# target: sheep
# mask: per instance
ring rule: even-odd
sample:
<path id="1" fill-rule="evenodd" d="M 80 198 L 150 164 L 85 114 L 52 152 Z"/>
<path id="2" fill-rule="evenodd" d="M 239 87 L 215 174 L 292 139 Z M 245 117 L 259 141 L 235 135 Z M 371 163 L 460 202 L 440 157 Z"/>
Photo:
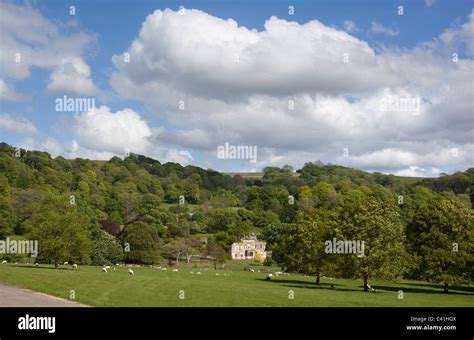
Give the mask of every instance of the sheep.
<path id="1" fill-rule="evenodd" d="M 132 269 L 128 269 L 128 273 L 131 275 L 134 275 L 134 271 Z"/>
<path id="2" fill-rule="evenodd" d="M 178 269 L 174 269 L 171 271 L 175 272 L 178 272 Z"/>
<path id="3" fill-rule="evenodd" d="M 254 269 L 250 269 L 250 272 L 254 273 L 256 271 Z"/>
<path id="4" fill-rule="evenodd" d="M 107 268 L 103 267 L 102 270 L 103 272 L 107 273 Z"/>
<path id="5" fill-rule="evenodd" d="M 219 276 L 221 274 L 217 273 L 216 272 L 216 276 Z"/>
<path id="6" fill-rule="evenodd" d="M 114 272 L 116 269 L 116 267 L 113 267 Z"/>
<path id="7" fill-rule="evenodd" d="M 112 267 L 108 266 L 105 266 L 106 269 L 110 269 Z"/>
<path id="8" fill-rule="evenodd" d="M 35 267 L 39 267 L 39 263 L 35 263 Z"/>
<path id="9" fill-rule="evenodd" d="M 195 274 L 200 275 L 201 275 L 201 272 L 198 272 Z"/>
<path id="10" fill-rule="evenodd" d="M 64 265 L 68 265 L 69 264 L 68 261 L 66 261 L 62 264 Z"/>
<path id="11" fill-rule="evenodd" d="M 76 268 L 77 270 L 78 266 L 77 264 L 73 264 L 72 266 L 75 270 Z"/>
<path id="12" fill-rule="evenodd" d="M 266 279 L 267 281 L 271 281 L 273 277 L 273 274 L 270 273 L 270 275 L 269 273 Z"/>
<path id="13" fill-rule="evenodd" d="M 194 274 L 193 270 L 192 272 L 191 270 L 190 274 Z"/>
<path id="14" fill-rule="evenodd" d="M 167 268 L 163 268 L 160 270 L 164 271 L 167 271 Z"/>
<path id="15" fill-rule="evenodd" d="M 2 263 L 3 264 L 7 264 L 7 260 L 3 260 Z"/>

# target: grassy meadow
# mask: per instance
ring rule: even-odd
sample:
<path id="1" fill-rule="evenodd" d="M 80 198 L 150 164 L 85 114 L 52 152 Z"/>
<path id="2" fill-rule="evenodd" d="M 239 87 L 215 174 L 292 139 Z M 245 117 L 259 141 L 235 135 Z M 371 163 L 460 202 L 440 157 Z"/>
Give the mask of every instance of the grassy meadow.
<path id="1" fill-rule="evenodd" d="M 225 270 L 213 270 L 208 263 L 196 265 L 180 264 L 178 273 L 172 272 L 169 267 L 167 271 L 146 267 L 133 267 L 134 276 L 129 275 L 126 267 L 109 268 L 108 273 L 102 273 L 101 267 L 89 266 L 80 266 L 76 270 L 67 265 L 55 270 L 52 266 L 43 265 L 39 267 L 23 264 L 8 264 L 0 265 L 0 283 L 9 284 L 67 299 L 71 296 L 69 291 L 74 290 L 77 302 L 98 307 L 244 307 L 470 307 L 474 306 L 474 286 L 452 287 L 449 294 L 443 294 L 441 285 L 423 282 L 403 280 L 399 282 L 373 281 L 369 282 L 378 292 L 363 292 L 361 280 L 323 278 L 320 286 L 316 285 L 313 277 L 305 277 L 299 274 L 275 277 L 270 281 L 266 281 L 267 271 L 277 271 L 279 268 L 255 267 L 255 273 L 243 269 L 250 263 L 233 261 L 228 263 Z M 399 299 L 399 290 L 403 290 L 403 299 Z"/>

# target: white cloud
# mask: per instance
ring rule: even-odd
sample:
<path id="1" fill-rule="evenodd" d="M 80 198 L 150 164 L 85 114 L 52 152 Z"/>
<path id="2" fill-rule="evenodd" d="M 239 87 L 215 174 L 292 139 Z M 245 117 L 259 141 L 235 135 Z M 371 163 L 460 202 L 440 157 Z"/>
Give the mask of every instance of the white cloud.
<path id="1" fill-rule="evenodd" d="M 428 170 L 421 168 L 417 166 L 410 166 L 408 168 L 396 171 L 394 174 L 398 176 L 409 177 L 438 177 L 440 173 L 440 170 L 436 168 L 432 168 Z"/>
<path id="2" fill-rule="evenodd" d="M 425 7 L 429 7 L 428 8 L 432 6 L 435 2 L 435 0 L 424 0 Z"/>
<path id="3" fill-rule="evenodd" d="M 175 107 L 183 94 L 207 98 L 217 98 L 228 101 L 244 100 L 247 96 L 257 94 L 278 96 L 306 92 L 322 92 L 337 94 L 371 91 L 380 87 L 399 84 L 401 79 L 366 43 L 348 34 L 314 20 L 302 25 L 273 17 L 265 22 L 265 30 L 260 32 L 240 26 L 232 19 L 224 20 L 198 10 L 188 10 L 185 16 L 167 9 L 163 11 L 157 10 L 147 17 L 137 38 L 129 47 L 130 62 L 126 62 L 122 55 L 113 56 L 113 62 L 117 69 L 111 78 L 111 83 L 120 94 L 122 88 L 127 92 L 136 88 L 130 95 L 138 97 L 148 96 L 150 92 L 161 93 L 171 101 L 167 104 Z M 345 53 L 349 56 L 350 63 L 343 63 Z M 375 75 L 367 78 L 367 74 Z"/>
<path id="4" fill-rule="evenodd" d="M 75 155 L 84 155 L 93 156 L 100 159 L 108 159 L 112 155 L 117 155 L 123 157 L 126 152 L 136 153 L 150 156 L 165 162 L 177 162 L 184 165 L 190 164 L 193 158 L 188 151 L 162 147 L 156 145 L 154 129 L 150 128 L 145 120 L 136 111 L 129 109 L 124 109 L 116 112 L 112 112 L 109 107 L 101 106 L 93 112 L 84 112 L 75 114 L 72 130 L 75 139 L 71 148 Z"/>
<path id="5" fill-rule="evenodd" d="M 129 149 L 132 152 L 143 153 L 151 147 L 150 138 L 152 134 L 151 130 L 145 121 L 141 118 L 139 114 L 130 109 L 125 109 L 121 111 L 113 112 L 107 106 L 101 106 L 92 113 L 84 112 L 75 114 L 74 119 L 74 129 L 79 144 L 87 148 L 123 154 L 125 149 Z"/>
<path id="6" fill-rule="evenodd" d="M 54 157 L 60 155 L 64 156 L 68 156 L 63 145 L 54 139 L 50 137 L 38 138 L 38 139 L 31 137 L 27 137 L 18 143 L 18 147 L 28 150 L 36 150 L 45 151 L 49 153 Z"/>
<path id="7" fill-rule="evenodd" d="M 110 83 L 121 97 L 143 101 L 151 110 L 166 119 L 168 128 L 153 129 L 153 140 L 204 152 L 212 162 L 217 146 L 228 142 L 234 145 L 258 145 L 258 166 L 291 164 L 298 167 L 309 161 L 320 160 L 368 169 L 387 170 L 393 173 L 413 166 L 425 169 L 454 166 L 466 168 L 474 163 L 472 157 L 466 156 L 472 148 L 472 93 L 469 86 L 473 78 L 474 64 L 470 59 L 460 59 L 458 63 L 452 63 L 450 41 L 464 42 L 469 36 L 468 28 L 474 21 L 474 16 L 470 14 L 468 23 L 450 28 L 452 39 L 438 37 L 411 50 L 386 48 L 376 52 L 365 42 L 315 20 L 303 25 L 271 17 L 266 23 L 264 31 L 249 30 L 232 20 L 223 20 L 195 10 L 188 10 L 184 16 L 169 10 L 155 12 L 147 17 L 136 39 L 127 51 L 130 55 L 130 63 L 124 62 L 122 55 L 113 56 L 115 68 Z M 452 148 L 460 149 L 460 158 L 450 157 L 449 153 Z M 344 147 L 350 148 L 351 158 L 341 158 Z M 178 110 L 179 100 L 184 100 L 185 110 Z M 348 52 L 349 62 L 344 64 L 342 56 Z M 237 51 L 239 62 L 233 62 Z M 387 109 L 387 102 L 394 104 Z"/>
<path id="8" fill-rule="evenodd" d="M 347 20 L 345 22 L 344 20 L 343 26 L 346 32 L 347 31 L 349 33 L 354 33 L 358 31 L 359 31 L 359 29 L 353 21 Z"/>
<path id="9" fill-rule="evenodd" d="M 69 34 L 63 34 L 56 23 L 47 19 L 39 12 L 27 5 L 23 6 L 1 1 L 0 6 L 1 17 L 0 26 L 0 36 L 2 44 L 2 52 L 0 56 L 0 77 L 10 82 L 29 77 L 32 68 L 37 67 L 47 69 L 54 69 L 52 88 L 60 89 L 66 86 L 65 81 L 69 82 L 66 89 L 71 90 L 90 89 L 90 84 L 85 84 L 91 81 L 88 74 L 85 78 L 83 71 L 89 68 L 84 62 L 82 57 L 87 46 L 94 41 L 95 37 L 81 32 Z M 64 60 L 75 60 L 74 66 L 79 77 L 67 77 L 68 70 Z"/>
<path id="10" fill-rule="evenodd" d="M 48 90 L 51 92 L 69 95 L 90 95 L 95 94 L 96 90 L 92 80 L 90 78 L 91 73 L 90 68 L 83 60 L 77 57 L 63 59 L 51 75 L 51 82 L 48 86 Z"/>
<path id="11" fill-rule="evenodd" d="M 18 93 L 12 88 L 2 79 L 0 79 L 0 100 L 18 101 L 23 99 L 25 97 L 24 96 Z"/>
<path id="12" fill-rule="evenodd" d="M 387 27 L 381 24 L 374 21 L 373 20 L 371 27 L 371 31 L 375 33 L 380 33 L 385 34 L 391 36 L 395 36 L 399 34 L 399 30 L 396 28 Z"/>
<path id="13" fill-rule="evenodd" d="M 13 116 L 9 114 L 0 114 L 0 130 L 4 130 L 9 132 L 16 133 L 22 135 L 33 135 L 38 133 L 37 128 L 28 120 L 24 118 L 16 116 Z"/>

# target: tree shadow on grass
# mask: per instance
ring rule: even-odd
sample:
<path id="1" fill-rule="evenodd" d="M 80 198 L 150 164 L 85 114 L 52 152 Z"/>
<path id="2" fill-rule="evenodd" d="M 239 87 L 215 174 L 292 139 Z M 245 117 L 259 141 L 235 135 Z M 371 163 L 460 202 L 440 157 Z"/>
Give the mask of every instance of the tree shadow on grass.
<path id="1" fill-rule="evenodd" d="M 443 285 L 441 284 L 427 283 L 419 282 L 421 283 L 401 283 L 404 285 L 419 287 L 432 288 L 442 291 L 443 289 Z M 466 295 L 474 294 L 474 287 L 468 286 L 450 285 L 449 288 L 450 294 L 452 290 L 460 291 L 465 292 L 471 294 L 463 294 Z M 464 293 L 459 293 L 462 294 Z"/>
<path id="2" fill-rule="evenodd" d="M 59 268 L 49 267 L 39 266 L 37 267 L 33 265 L 11 265 L 11 267 L 23 268 L 34 269 L 42 269 L 59 270 L 74 270 L 71 268 L 57 267 Z"/>
<path id="3" fill-rule="evenodd" d="M 401 286 L 397 287 L 391 286 L 384 286 L 378 285 L 374 286 L 375 289 L 380 290 L 390 291 L 397 292 L 401 290 L 405 293 L 419 293 L 424 294 L 447 295 L 445 296 L 454 295 L 474 295 L 471 293 L 455 292 L 451 291 L 447 294 L 443 293 L 443 289 L 441 285 L 434 285 L 433 284 L 434 288 L 438 288 L 437 290 L 433 290 L 425 288 L 416 288 L 406 287 L 407 285 L 418 286 L 417 284 L 410 284 L 406 283 Z"/>
<path id="4" fill-rule="evenodd" d="M 320 283 L 319 285 L 315 282 L 296 280 L 284 280 L 286 279 L 271 280 L 256 278 L 255 280 L 268 282 L 273 283 L 279 283 L 286 287 L 295 288 L 318 289 L 330 290 L 337 291 L 362 291 L 357 289 L 345 288 L 341 288 L 339 284 L 333 283 L 335 284 L 329 283 Z"/>

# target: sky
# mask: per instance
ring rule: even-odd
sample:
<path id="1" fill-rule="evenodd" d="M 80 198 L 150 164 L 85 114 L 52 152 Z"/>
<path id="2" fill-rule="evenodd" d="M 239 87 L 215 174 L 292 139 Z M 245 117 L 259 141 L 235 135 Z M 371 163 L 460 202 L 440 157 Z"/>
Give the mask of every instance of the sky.
<path id="1" fill-rule="evenodd" d="M 474 11 L 472 2 L 460 0 L 360 1 L 173 1 L 77 0 L 73 2 L 53 1 L 0 1 L 0 141 L 31 150 L 42 150 L 69 158 L 109 159 L 114 156 L 124 157 L 130 152 L 146 155 L 162 162 L 175 162 L 223 171 L 259 171 L 266 166 L 292 165 L 296 169 L 315 161 L 404 176 L 433 177 L 474 167 Z M 66 109 L 57 105 L 68 99 L 76 104 Z M 94 107 L 86 110 L 78 103 L 86 101 Z M 250 157 L 244 150 L 256 150 L 256 157 Z M 228 153 L 219 153 L 225 146 Z"/>

